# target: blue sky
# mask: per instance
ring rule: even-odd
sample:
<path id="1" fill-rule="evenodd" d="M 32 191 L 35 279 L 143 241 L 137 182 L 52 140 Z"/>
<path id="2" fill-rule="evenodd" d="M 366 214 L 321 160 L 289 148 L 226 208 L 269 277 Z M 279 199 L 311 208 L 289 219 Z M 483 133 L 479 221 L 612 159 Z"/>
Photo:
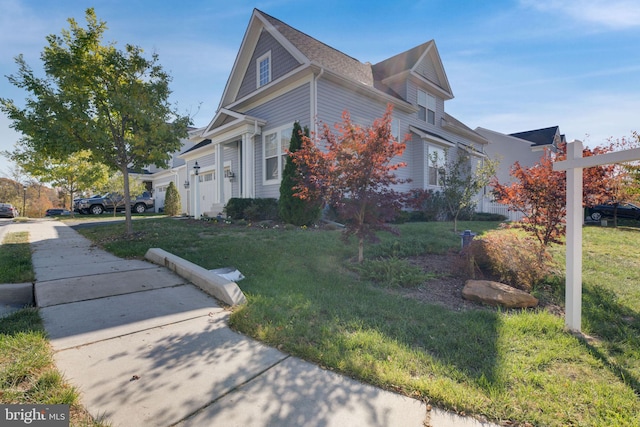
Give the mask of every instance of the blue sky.
<path id="1" fill-rule="evenodd" d="M 446 111 L 472 128 L 478 126 L 505 133 L 510 133 L 558 125 L 569 140 L 580 139 L 592 146 L 604 143 L 609 137 L 620 138 L 640 129 L 640 3 L 636 0 L 495 0 L 488 1 L 424 0 L 405 1 L 285 0 L 256 1 L 184 0 L 180 2 L 151 0 L 96 0 L 92 2 L 76 0 L 0 0 L 0 96 L 22 103 L 27 94 L 10 85 L 5 76 L 17 72 L 13 57 L 22 54 L 34 70 L 42 70 L 39 56 L 46 43 L 45 37 L 69 27 L 66 18 L 73 17 L 83 25 L 85 8 L 94 7 L 98 17 L 109 25 L 104 41 L 116 41 L 121 48 L 126 43 L 138 45 L 148 53 L 157 52 L 161 63 L 172 76 L 172 100 L 181 112 L 194 115 L 195 126 L 205 125 L 214 115 L 253 9 L 258 8 L 321 41 L 361 61 L 375 63 L 430 40 L 435 40 L 455 98 L 445 104 Z M 11 150 L 19 137 L 9 128 L 9 120 L 0 113 L 0 150 Z M 8 174 L 10 164 L 0 156 L 0 177 Z"/>

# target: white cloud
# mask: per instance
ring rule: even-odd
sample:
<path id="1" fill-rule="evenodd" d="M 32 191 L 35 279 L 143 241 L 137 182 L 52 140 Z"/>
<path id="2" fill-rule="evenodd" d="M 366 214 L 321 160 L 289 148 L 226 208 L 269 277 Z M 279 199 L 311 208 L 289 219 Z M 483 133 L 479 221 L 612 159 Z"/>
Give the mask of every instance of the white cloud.
<path id="1" fill-rule="evenodd" d="M 567 15 L 578 21 L 606 26 L 615 29 L 624 29 L 636 27 L 640 27 L 640 3 L 636 0 L 582 0 L 578 1 L 574 0 L 521 0 L 521 4 L 526 7 L 532 8 L 542 12 L 550 13 L 557 12 Z"/>

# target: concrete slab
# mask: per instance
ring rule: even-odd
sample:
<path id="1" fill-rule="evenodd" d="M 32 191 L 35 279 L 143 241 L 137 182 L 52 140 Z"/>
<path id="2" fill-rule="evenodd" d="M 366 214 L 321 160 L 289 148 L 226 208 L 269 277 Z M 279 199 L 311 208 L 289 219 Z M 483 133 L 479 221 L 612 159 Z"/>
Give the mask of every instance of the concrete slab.
<path id="1" fill-rule="evenodd" d="M 185 285 L 176 287 L 159 289 L 137 293 L 47 307 L 39 310 L 53 348 L 58 351 L 120 336 L 210 314 L 226 313 L 214 300 L 192 285 Z"/>
<path id="2" fill-rule="evenodd" d="M 213 317 L 205 316 L 56 353 L 56 364 L 70 382 L 81 390 L 83 404 L 93 416 L 104 416 L 113 427 L 132 426 L 169 426 L 185 418 L 286 358 L 284 354 L 230 330 L 227 326 L 224 313 Z M 209 422 L 200 425 L 218 425 Z M 225 422 L 219 425 L 229 425 Z"/>
<path id="3" fill-rule="evenodd" d="M 164 268 L 150 268 L 144 269 L 61 279 L 43 282 L 37 282 L 35 286 L 35 302 L 38 307 L 42 307 L 100 298 L 181 285 L 189 283 L 182 278 Z"/>
<path id="4" fill-rule="evenodd" d="M 259 427 L 263 426 L 348 427 L 424 427 L 427 414 L 426 405 L 419 401 L 373 387 L 332 372 L 324 370 L 314 365 L 296 358 L 288 358 L 253 380 L 219 399 L 203 410 L 177 425 L 181 427 L 210 426 L 246 426 Z"/>
<path id="5" fill-rule="evenodd" d="M 39 268 L 34 268 L 37 281 L 48 281 L 60 279 L 110 273 L 135 270 L 156 268 L 156 265 L 144 261 L 134 260 L 126 260 L 120 259 L 118 260 L 95 263 L 73 264 L 66 263 L 58 265 Z"/>
<path id="6" fill-rule="evenodd" d="M 117 261 L 121 261 L 122 259 L 97 248 L 91 248 L 60 246 L 56 248 L 47 248 L 49 249 L 37 248 L 33 243 L 33 265 L 35 270 L 43 268 L 61 265 L 79 265 Z"/>

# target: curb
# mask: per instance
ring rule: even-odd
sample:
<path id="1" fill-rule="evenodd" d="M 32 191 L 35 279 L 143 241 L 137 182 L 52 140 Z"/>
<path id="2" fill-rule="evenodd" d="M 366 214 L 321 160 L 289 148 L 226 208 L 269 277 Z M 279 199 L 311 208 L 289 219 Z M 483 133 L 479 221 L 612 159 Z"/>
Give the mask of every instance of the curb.
<path id="1" fill-rule="evenodd" d="M 0 284 L 0 305 L 12 305 L 17 306 L 34 305 L 34 284 L 29 282 L 29 283 Z"/>
<path id="2" fill-rule="evenodd" d="M 154 263 L 165 267 L 169 269 L 197 286 L 205 292 L 230 306 L 244 305 L 247 301 L 245 296 L 236 283 L 193 263 L 179 257 L 159 248 L 150 248 L 145 255 L 146 259 Z"/>

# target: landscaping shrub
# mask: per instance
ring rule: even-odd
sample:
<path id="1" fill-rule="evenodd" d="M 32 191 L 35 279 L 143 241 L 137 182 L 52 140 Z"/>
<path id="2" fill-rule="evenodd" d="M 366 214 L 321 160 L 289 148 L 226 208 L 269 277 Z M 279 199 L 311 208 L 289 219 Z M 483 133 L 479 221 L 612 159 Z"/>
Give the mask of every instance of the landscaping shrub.
<path id="1" fill-rule="evenodd" d="M 250 206 L 253 202 L 253 199 L 237 198 L 231 198 L 224 207 L 224 211 L 227 217 L 233 219 L 244 219 L 244 210 Z"/>
<path id="2" fill-rule="evenodd" d="M 179 192 L 173 182 L 170 183 L 166 191 L 164 209 L 164 213 L 170 216 L 178 216 L 181 212 L 181 204 Z"/>
<path id="3" fill-rule="evenodd" d="M 410 288 L 419 286 L 431 277 L 418 267 L 409 263 L 408 261 L 395 257 L 382 258 L 371 260 L 365 260 L 356 268 L 360 275 L 361 279 L 371 281 L 389 286 Z"/>
<path id="4" fill-rule="evenodd" d="M 278 220 L 278 203 L 276 199 L 269 198 L 257 199 L 251 199 L 231 198 L 224 209 L 227 217 L 235 220 L 242 219 L 251 221 L 272 220 Z"/>
<path id="5" fill-rule="evenodd" d="M 540 244 L 531 237 L 520 237 L 515 233 L 506 231 L 491 232 L 473 240 L 470 246 L 469 255 L 480 270 L 494 276 L 500 281 L 511 286 L 527 291 L 531 291 L 535 285 L 544 280 L 552 272 L 552 264 L 550 256 L 540 248 Z"/>
<path id="6" fill-rule="evenodd" d="M 448 217 L 445 199 L 441 192 L 432 190 L 412 189 L 405 204 L 409 209 L 420 213 L 413 216 L 419 221 L 437 221 L 446 220 Z"/>

